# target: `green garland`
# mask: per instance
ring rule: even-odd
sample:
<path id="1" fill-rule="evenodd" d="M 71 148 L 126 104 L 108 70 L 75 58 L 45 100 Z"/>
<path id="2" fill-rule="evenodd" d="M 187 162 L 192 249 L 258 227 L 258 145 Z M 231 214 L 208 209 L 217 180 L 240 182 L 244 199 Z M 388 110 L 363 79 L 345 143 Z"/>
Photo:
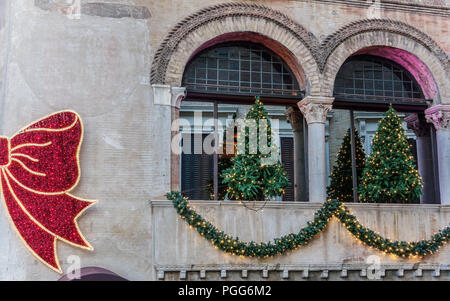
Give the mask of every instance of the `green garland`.
<path id="1" fill-rule="evenodd" d="M 188 199 L 184 197 L 178 192 L 171 192 L 166 195 L 168 199 L 172 201 L 177 212 L 189 225 L 193 227 L 204 237 L 208 240 L 217 248 L 225 252 L 235 255 L 261 258 L 283 254 L 288 251 L 296 249 L 306 244 L 320 232 L 324 230 L 333 216 L 339 219 L 352 235 L 365 244 L 388 254 L 392 254 L 403 257 L 423 257 L 433 253 L 450 240 L 450 227 L 445 228 L 432 236 L 431 240 L 424 240 L 415 242 L 395 241 L 384 238 L 373 231 L 361 225 L 355 216 L 351 214 L 347 208 L 340 202 L 336 200 L 327 200 L 323 205 L 315 214 L 312 222 L 308 222 L 307 226 L 302 229 L 296 234 L 292 233 L 275 239 L 271 242 L 264 242 L 260 243 L 252 242 L 244 242 L 226 234 L 207 221 L 193 209 L 189 205 Z"/>

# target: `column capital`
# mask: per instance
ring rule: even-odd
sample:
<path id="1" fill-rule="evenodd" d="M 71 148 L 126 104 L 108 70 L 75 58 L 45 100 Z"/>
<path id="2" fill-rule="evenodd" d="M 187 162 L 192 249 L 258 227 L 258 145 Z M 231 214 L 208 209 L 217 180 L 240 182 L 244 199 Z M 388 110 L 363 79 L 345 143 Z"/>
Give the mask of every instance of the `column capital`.
<path id="1" fill-rule="evenodd" d="M 415 135 L 418 137 L 426 137 L 430 135 L 430 128 L 423 115 L 415 114 L 411 114 L 405 118 L 404 117 L 404 121 L 407 123 L 407 128 L 414 131 Z"/>
<path id="2" fill-rule="evenodd" d="M 162 105 L 171 106 L 176 108 L 180 108 L 181 103 L 182 99 L 186 96 L 186 87 L 173 87 L 169 85 L 154 84 L 152 85 L 154 105 Z"/>
<path id="3" fill-rule="evenodd" d="M 296 107 L 290 107 L 285 111 L 285 115 L 287 116 L 292 128 L 292 129 L 294 132 L 301 131 L 303 127 L 303 116 L 301 112 L 297 109 L 294 108 Z"/>
<path id="4" fill-rule="evenodd" d="M 425 116 L 426 120 L 428 123 L 432 123 L 437 131 L 442 130 L 450 130 L 450 105 L 437 105 L 432 107 L 425 110 Z"/>
<path id="5" fill-rule="evenodd" d="M 312 96 L 308 96 L 298 103 L 298 107 L 304 116 L 308 124 L 317 123 L 321 123 L 325 124 L 327 115 L 332 109 L 332 104 L 335 98 L 331 97 Z"/>

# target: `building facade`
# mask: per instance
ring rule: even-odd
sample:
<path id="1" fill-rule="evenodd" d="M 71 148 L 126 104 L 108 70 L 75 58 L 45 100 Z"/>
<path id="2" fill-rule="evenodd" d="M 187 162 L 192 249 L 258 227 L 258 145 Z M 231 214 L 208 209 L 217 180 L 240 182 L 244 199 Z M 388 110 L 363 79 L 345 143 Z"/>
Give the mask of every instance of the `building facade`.
<path id="1" fill-rule="evenodd" d="M 206 279 L 235 280 L 375 279 L 450 279 L 450 250 L 448 246 L 425 258 L 404 259 L 387 255 L 358 243 L 336 219 L 308 245 L 284 255 L 261 259 L 233 256 L 216 249 L 180 218 L 165 194 L 171 190 L 192 193 L 195 209 L 224 231 L 247 241 L 267 241 L 304 227 L 326 200 L 328 178 L 343 137 L 350 126 L 350 110 L 367 154 L 379 119 L 389 103 L 393 103 L 402 116 L 424 184 L 422 197 L 414 204 L 351 204 L 347 205 L 364 224 L 390 238 L 411 241 L 426 239 L 450 224 L 450 74 L 449 3 L 444 0 L 334 1 L 322 0 L 264 1 L 196 1 L 166 0 L 103 1 L 77 0 L 68 3 L 57 0 L 2 0 L 0 6 L 0 134 L 10 136 L 25 125 L 51 113 L 69 109 L 77 112 L 84 122 L 84 142 L 80 151 L 81 178 L 73 193 L 80 197 L 99 200 L 79 220 L 79 227 L 94 249 L 91 253 L 60 242 L 56 245 L 63 274 L 87 267 L 106 269 L 130 280 Z M 289 197 L 270 200 L 255 211 L 239 202 L 206 199 L 209 195 L 204 189 L 214 171 L 214 160 L 207 156 L 185 157 L 173 150 L 189 135 L 208 135 L 218 127 L 213 123 L 195 123 L 196 113 L 207 119 L 216 117 L 223 121 L 245 115 L 255 95 L 261 95 L 273 122 L 277 120 L 276 139 L 292 185 Z M 7 208 L 2 206 L 0 220 L 0 280 L 57 280 L 62 276 L 47 268 L 28 251 L 7 218 Z"/>

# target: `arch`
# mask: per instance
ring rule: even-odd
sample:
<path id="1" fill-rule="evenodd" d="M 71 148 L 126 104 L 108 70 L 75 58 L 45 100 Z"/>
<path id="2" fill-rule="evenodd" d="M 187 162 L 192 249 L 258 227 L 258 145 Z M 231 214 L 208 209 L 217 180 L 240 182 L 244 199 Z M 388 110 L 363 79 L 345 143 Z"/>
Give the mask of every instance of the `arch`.
<path id="1" fill-rule="evenodd" d="M 209 48 L 212 48 L 217 45 L 229 42 L 249 42 L 262 45 L 263 46 L 277 55 L 282 59 L 285 64 L 287 64 L 301 88 L 305 89 L 307 85 L 307 79 L 302 67 L 293 53 L 278 42 L 268 37 L 250 32 L 234 32 L 230 33 L 227 33 L 217 37 L 207 42 L 198 48 L 187 61 L 189 62 L 201 52 Z"/>
<path id="2" fill-rule="evenodd" d="M 84 267 L 79 270 L 79 274 L 80 278 L 78 279 L 72 279 L 68 276 L 70 275 L 65 275 L 58 280 L 59 281 L 126 281 L 128 280 L 110 271 L 103 268 L 95 267 Z"/>
<path id="3" fill-rule="evenodd" d="M 435 104 L 440 103 L 442 99 L 450 103 L 449 74 L 449 60 L 447 55 L 441 47 L 427 35 L 411 26 L 398 21 L 377 20 L 364 20 L 351 23 L 328 37 L 322 45 L 323 56 L 321 63 L 324 75 L 321 90 L 322 95 L 332 96 L 334 83 L 337 74 L 344 61 L 352 55 L 365 53 L 380 56 L 397 62 L 413 74 L 427 97 L 432 98 Z"/>
<path id="4" fill-rule="evenodd" d="M 261 5 L 251 4 L 228 3 L 212 6 L 201 10 L 186 18 L 176 25 L 170 32 L 157 51 L 154 58 L 150 77 L 152 84 L 166 84 L 177 86 L 181 84 L 184 69 L 187 63 L 197 49 L 201 49 L 219 40 L 227 39 L 241 35 L 242 38 L 261 36 L 260 42 L 269 41 L 276 41 L 281 47 L 285 53 L 290 53 L 290 59 L 286 60 L 292 69 L 298 69 L 305 75 L 298 78 L 299 84 L 307 79 L 307 84 L 312 91 L 319 91 L 319 71 L 318 67 L 319 55 L 319 44 L 314 35 L 282 13 Z M 187 52 L 186 49 L 192 49 L 192 52 Z M 266 48 L 268 43 L 265 43 Z"/>

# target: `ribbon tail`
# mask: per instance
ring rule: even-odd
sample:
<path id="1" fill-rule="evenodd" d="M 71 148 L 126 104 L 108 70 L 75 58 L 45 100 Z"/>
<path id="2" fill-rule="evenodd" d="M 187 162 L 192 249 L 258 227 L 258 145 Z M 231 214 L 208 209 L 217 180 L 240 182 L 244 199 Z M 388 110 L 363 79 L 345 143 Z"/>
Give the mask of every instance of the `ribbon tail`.
<path id="1" fill-rule="evenodd" d="M 16 201 L 29 217 L 39 226 L 56 237 L 56 238 L 74 246 L 89 250 L 94 250 L 88 242 L 83 236 L 80 231 L 77 222 L 78 217 L 87 209 L 95 203 L 95 201 L 89 201 L 75 197 L 68 193 L 55 194 L 41 193 L 37 193 L 28 189 L 12 178 L 5 171 L 6 181 L 11 193 Z"/>
<path id="2" fill-rule="evenodd" d="M 1 186 L 5 204 L 11 220 L 19 236 L 31 252 L 41 261 L 53 270 L 59 273 L 62 273 L 58 260 L 56 252 L 56 237 L 43 229 L 33 222 L 16 201 L 8 186 L 7 179 L 3 172 L 1 174 Z"/>

